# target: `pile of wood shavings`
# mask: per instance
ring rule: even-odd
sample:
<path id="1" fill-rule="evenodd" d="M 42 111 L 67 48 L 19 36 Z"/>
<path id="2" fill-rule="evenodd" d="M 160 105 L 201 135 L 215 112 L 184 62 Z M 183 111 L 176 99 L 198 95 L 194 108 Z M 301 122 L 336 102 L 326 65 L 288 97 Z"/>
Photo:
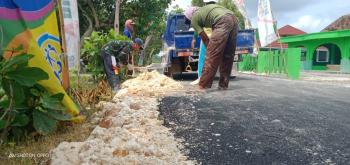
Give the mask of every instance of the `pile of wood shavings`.
<path id="1" fill-rule="evenodd" d="M 153 72 L 146 72 L 141 74 L 136 78 L 129 80 L 128 80 L 122 84 L 122 90 L 117 94 L 122 95 L 129 95 L 148 96 L 161 96 L 165 94 L 183 89 L 183 87 L 180 83 L 173 80 L 164 75 L 160 74 L 156 71 L 151 71 Z"/>
<path id="2" fill-rule="evenodd" d="M 166 77 L 155 72 L 149 72 L 143 74 L 136 78 L 128 81 L 123 84 L 123 88 L 115 97 L 112 102 L 100 102 L 98 106 L 102 110 L 95 114 L 94 120 L 99 121 L 99 125 L 95 128 L 88 139 L 83 142 L 62 142 L 52 153 L 52 158 L 51 165 L 62 164 L 124 164 L 172 164 L 176 165 L 180 164 L 196 164 L 196 162 L 188 160 L 181 152 L 182 146 L 169 130 L 161 124 L 164 121 L 158 120 L 159 113 L 158 110 L 158 102 L 156 97 L 145 97 L 148 96 L 159 96 L 167 91 L 165 89 L 176 90 L 183 88 L 180 84 Z"/>

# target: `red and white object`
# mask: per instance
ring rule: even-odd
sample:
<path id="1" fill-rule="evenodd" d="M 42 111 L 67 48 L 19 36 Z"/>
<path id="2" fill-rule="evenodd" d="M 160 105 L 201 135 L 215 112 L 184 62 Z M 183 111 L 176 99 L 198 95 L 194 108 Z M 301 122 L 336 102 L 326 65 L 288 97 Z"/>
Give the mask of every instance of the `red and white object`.
<path id="1" fill-rule="evenodd" d="M 269 0 L 259 0 L 258 11 L 258 28 L 261 47 L 264 47 L 268 45 L 274 41 L 278 38 L 274 27 L 275 23 L 272 12 L 270 2 Z"/>

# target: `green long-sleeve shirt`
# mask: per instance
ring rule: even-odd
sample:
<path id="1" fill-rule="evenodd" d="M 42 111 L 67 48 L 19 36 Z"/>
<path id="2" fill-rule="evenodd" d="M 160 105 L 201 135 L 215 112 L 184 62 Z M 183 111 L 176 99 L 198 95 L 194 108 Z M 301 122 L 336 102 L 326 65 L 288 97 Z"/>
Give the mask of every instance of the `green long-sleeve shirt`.
<path id="1" fill-rule="evenodd" d="M 191 22 L 192 27 L 193 27 L 198 34 L 200 34 L 202 31 L 203 33 L 203 28 L 212 28 L 212 27 L 222 16 L 226 14 L 230 14 L 234 15 L 235 14 L 231 11 L 219 5 L 213 4 L 209 4 L 211 5 L 207 5 L 200 8 L 193 14 Z"/>
<path id="2" fill-rule="evenodd" d="M 132 51 L 132 42 L 128 41 L 125 41 L 113 40 L 104 45 L 102 49 L 103 50 L 110 55 L 114 56 L 118 59 L 122 61 L 120 62 L 126 62 L 123 60 L 127 60 L 128 55 L 130 55 Z"/>

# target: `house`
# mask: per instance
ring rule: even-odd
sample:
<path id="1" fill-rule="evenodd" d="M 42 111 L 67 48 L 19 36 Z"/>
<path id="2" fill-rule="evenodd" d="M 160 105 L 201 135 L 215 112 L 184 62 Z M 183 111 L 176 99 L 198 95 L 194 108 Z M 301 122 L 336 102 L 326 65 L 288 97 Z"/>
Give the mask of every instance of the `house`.
<path id="1" fill-rule="evenodd" d="M 322 32 L 285 37 L 281 38 L 282 43 L 288 44 L 290 48 L 291 47 L 302 48 L 304 51 L 304 57 L 302 57 L 302 69 L 307 70 L 330 70 L 339 71 L 345 73 L 350 73 L 350 14 L 341 17 L 337 20 L 325 28 Z"/>

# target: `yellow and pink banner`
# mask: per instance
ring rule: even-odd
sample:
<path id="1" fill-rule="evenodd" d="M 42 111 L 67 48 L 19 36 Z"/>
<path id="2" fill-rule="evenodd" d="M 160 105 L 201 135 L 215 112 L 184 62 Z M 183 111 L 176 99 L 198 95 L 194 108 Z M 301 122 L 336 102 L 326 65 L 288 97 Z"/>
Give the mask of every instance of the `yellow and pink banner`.
<path id="1" fill-rule="evenodd" d="M 55 1 L 51 0 L 0 0 L 0 48 L 1 46 L 0 52 L 5 58 L 9 58 L 12 54 L 11 50 L 15 49 L 21 45 L 23 46 L 23 52 L 35 55 L 29 62 L 29 66 L 41 68 L 49 74 L 49 80 L 40 81 L 39 83 L 47 89 L 51 94 L 64 93 L 65 95 L 63 102 L 69 113 L 74 116 L 79 115 L 79 109 L 70 97 L 66 93 L 63 87 L 68 85 L 68 72 L 64 64 L 58 25 L 55 7 Z"/>

